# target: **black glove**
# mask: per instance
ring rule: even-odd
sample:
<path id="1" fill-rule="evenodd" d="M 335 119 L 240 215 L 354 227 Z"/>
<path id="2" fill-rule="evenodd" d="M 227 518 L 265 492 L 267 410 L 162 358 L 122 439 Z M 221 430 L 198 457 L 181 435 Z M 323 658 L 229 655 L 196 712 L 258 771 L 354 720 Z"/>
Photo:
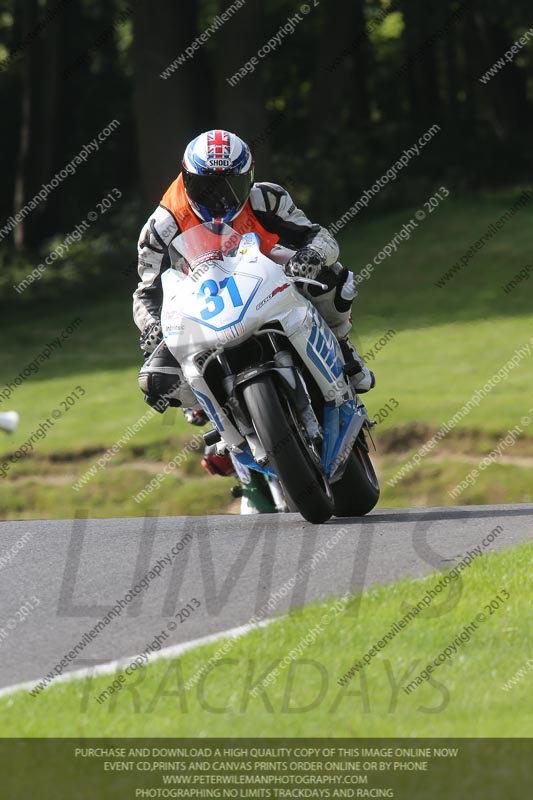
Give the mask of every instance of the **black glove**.
<path id="1" fill-rule="evenodd" d="M 321 270 L 325 265 L 325 259 L 315 250 L 311 247 L 304 247 L 295 253 L 288 262 L 285 268 L 286 274 L 291 277 L 301 277 L 311 279 L 316 279 Z"/>
<path id="2" fill-rule="evenodd" d="M 163 336 L 160 322 L 155 322 L 148 325 L 142 332 L 139 341 L 140 347 L 144 353 L 149 354 L 153 352 L 163 339 Z"/>

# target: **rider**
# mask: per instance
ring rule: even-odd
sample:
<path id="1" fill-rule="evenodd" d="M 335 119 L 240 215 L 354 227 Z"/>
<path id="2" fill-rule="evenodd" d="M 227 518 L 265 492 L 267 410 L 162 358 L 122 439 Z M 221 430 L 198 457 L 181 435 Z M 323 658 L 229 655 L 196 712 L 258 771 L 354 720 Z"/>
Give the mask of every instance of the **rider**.
<path id="1" fill-rule="evenodd" d="M 328 286 L 327 291 L 311 285 L 301 290 L 315 306 L 338 339 L 346 363 L 345 372 L 357 393 L 366 392 L 375 385 L 374 376 L 349 340 L 351 325 L 351 306 L 357 292 L 352 273 L 337 261 L 339 249 L 335 239 L 320 225 L 312 224 L 302 210 L 296 207 L 288 192 L 277 184 L 265 182 L 254 183 L 254 163 L 249 147 L 235 134 L 218 129 L 202 133 L 188 144 L 182 161 L 182 171 L 163 196 L 158 206 L 142 229 L 138 245 L 140 282 L 134 294 L 133 318 L 141 332 L 140 345 L 146 359 L 139 373 L 139 384 L 147 402 L 162 413 L 168 406 L 183 406 L 185 417 L 191 424 L 202 425 L 208 421 L 187 384 L 179 365 L 163 342 L 160 318 L 163 297 L 161 274 L 170 265 L 168 246 L 176 236 L 195 225 L 216 220 L 232 226 L 238 233 L 255 232 L 261 236 L 261 251 L 283 265 L 287 276 L 317 279 Z M 216 459 L 211 464 L 216 470 Z"/>

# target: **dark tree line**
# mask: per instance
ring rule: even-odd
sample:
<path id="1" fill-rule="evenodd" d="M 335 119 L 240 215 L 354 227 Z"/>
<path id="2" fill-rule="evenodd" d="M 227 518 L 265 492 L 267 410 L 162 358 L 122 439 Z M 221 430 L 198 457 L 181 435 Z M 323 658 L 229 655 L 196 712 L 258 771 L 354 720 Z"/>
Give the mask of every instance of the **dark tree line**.
<path id="1" fill-rule="evenodd" d="M 438 122 L 444 132 L 409 170 L 409 180 L 452 180 L 457 188 L 468 190 L 518 181 L 527 182 L 531 173 L 532 45 L 526 46 L 485 85 L 478 80 L 532 24 L 530 2 L 501 0 L 344 0 L 309 2 L 309 12 L 255 70 L 231 87 L 228 81 L 301 7 L 287 0 L 248 0 L 165 80 L 159 75 L 231 5 L 230 0 L 0 0 L 1 19 L 0 89 L 3 112 L 0 163 L 2 174 L 1 221 L 25 205 L 37 191 L 113 118 L 122 124 L 92 159 L 14 229 L 16 247 L 37 245 L 53 233 L 73 227 L 95 200 L 116 185 L 132 200 L 131 212 L 142 218 L 178 171 L 183 145 L 200 130 L 220 126 L 237 132 L 253 144 L 258 177 L 288 182 L 297 197 L 327 222 L 342 213 L 362 191 L 431 125 Z M 390 202 L 406 202 L 409 190 L 404 186 L 389 192 Z"/>

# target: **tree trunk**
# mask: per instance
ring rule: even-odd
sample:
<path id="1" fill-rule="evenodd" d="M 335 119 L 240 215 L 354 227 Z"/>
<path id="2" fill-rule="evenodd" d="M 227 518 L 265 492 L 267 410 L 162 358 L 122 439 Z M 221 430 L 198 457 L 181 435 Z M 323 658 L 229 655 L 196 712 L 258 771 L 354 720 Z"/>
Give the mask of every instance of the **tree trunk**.
<path id="1" fill-rule="evenodd" d="M 179 4 L 172 0 L 159 0 L 155 3 L 142 2 L 137 5 L 134 17 L 134 99 L 142 190 L 146 201 L 154 205 L 180 170 L 182 153 L 188 141 L 197 133 L 198 104 L 213 103 L 213 97 L 199 97 L 197 90 L 198 50 L 165 79 L 159 75 L 192 44 L 198 34 L 197 23 L 197 0 Z"/>
<path id="2" fill-rule="evenodd" d="M 235 79 L 233 85 L 228 82 L 257 52 L 268 38 L 265 34 L 264 14 L 262 4 L 247 2 L 216 34 L 216 40 L 214 52 L 215 66 L 214 72 L 217 101 L 215 123 L 210 127 L 218 127 L 234 132 L 246 141 L 250 146 L 254 155 L 257 177 L 268 180 L 270 167 L 270 139 L 262 77 L 264 63 L 259 59 L 259 65 L 255 70 L 239 80 Z M 227 7 L 226 0 L 220 0 L 219 5 L 219 13 Z"/>
<path id="3" fill-rule="evenodd" d="M 64 24 L 64 13 L 60 9 L 56 16 L 51 18 L 30 42 L 23 53 L 18 66 L 21 78 L 21 110 L 18 160 L 14 193 L 15 212 L 19 211 L 52 176 L 57 152 L 58 122 L 61 89 L 60 74 Z M 40 238 L 40 231 L 45 221 L 46 204 L 42 203 L 16 226 L 14 233 L 15 247 L 19 249 Z M 19 7 L 21 39 L 35 30 L 39 23 L 39 6 L 37 0 L 22 0 Z M 48 0 L 42 11 L 43 18 L 52 13 L 57 5 L 57 0 Z"/>
<path id="4" fill-rule="evenodd" d="M 327 128 L 327 136 L 338 130 L 339 118 L 343 116 L 343 109 L 353 108 L 357 120 L 364 126 L 369 118 L 368 76 L 369 72 L 369 53 L 365 19 L 363 11 L 362 0 L 339 0 L 334 10 L 323 8 L 324 17 L 322 31 L 317 49 L 317 57 L 313 93 L 310 104 L 310 129 L 317 136 Z"/>
<path id="5" fill-rule="evenodd" d="M 370 70 L 370 51 L 362 0 L 339 0 L 332 9 L 321 3 L 322 24 L 320 34 L 316 39 L 316 62 L 312 92 L 308 107 L 307 127 L 302 132 L 308 145 L 305 168 L 309 173 L 320 175 L 326 163 L 329 192 L 325 193 L 315 184 L 308 208 L 311 213 L 321 220 L 331 213 L 333 197 L 339 210 L 349 203 L 361 177 L 360 171 L 354 170 L 354 155 L 367 149 L 367 131 L 370 118 L 370 103 L 368 85 Z M 335 147 L 335 160 L 331 160 L 333 142 Z M 343 131 L 349 131 L 348 135 L 341 135 Z"/>
<path id="6" fill-rule="evenodd" d="M 458 85 L 457 44 L 458 40 L 457 29 L 455 26 L 448 29 L 445 35 L 444 48 L 444 53 L 446 84 L 446 97 L 447 117 L 451 124 L 457 119 L 458 111 Z"/>
<path id="7" fill-rule="evenodd" d="M 34 174 L 35 160 L 32 147 L 36 121 L 36 105 L 38 94 L 38 60 L 37 55 L 38 41 L 34 40 L 27 48 L 21 59 L 19 67 L 21 76 L 21 113 L 18 161 L 14 187 L 14 213 L 18 212 L 30 198 L 31 189 L 34 184 L 33 178 Z M 38 22 L 38 5 L 37 0 L 20 0 L 17 10 L 20 16 L 20 25 L 18 26 L 22 40 L 34 29 Z M 23 248 L 26 242 L 31 215 L 17 224 L 14 230 L 14 239 L 15 247 L 19 250 Z"/>
<path id="8" fill-rule="evenodd" d="M 40 141 L 38 165 L 39 169 L 38 180 L 40 186 L 51 177 L 57 153 L 58 116 L 60 104 L 60 94 L 63 83 L 60 79 L 60 74 L 63 38 L 64 11 L 62 11 L 45 27 L 41 44 L 42 62 L 40 70 L 40 101 L 38 134 Z M 48 0 L 45 11 L 50 13 L 57 4 L 57 0 Z"/>
<path id="9" fill-rule="evenodd" d="M 443 14 L 437 12 L 436 8 L 422 0 L 405 0 L 403 9 L 406 28 L 406 60 L 409 65 L 407 70 L 412 123 L 419 126 L 436 122 L 441 117 L 440 90 L 438 68 L 438 52 L 442 41 L 438 37 L 432 42 L 432 38 L 443 25 Z"/>

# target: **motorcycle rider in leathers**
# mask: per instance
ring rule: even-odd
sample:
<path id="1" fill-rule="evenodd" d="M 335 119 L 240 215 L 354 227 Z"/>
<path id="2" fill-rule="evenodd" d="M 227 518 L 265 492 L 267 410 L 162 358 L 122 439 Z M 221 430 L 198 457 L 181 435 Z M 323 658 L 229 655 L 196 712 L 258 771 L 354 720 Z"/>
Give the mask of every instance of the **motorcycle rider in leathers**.
<path id="1" fill-rule="evenodd" d="M 173 239 L 194 225 L 215 220 L 231 226 L 240 234 L 252 231 L 261 235 L 261 252 L 283 265 L 287 276 L 317 279 L 329 288 L 306 286 L 301 291 L 312 302 L 338 339 L 346 363 L 345 372 L 357 394 L 365 393 L 375 385 L 374 376 L 349 340 L 351 326 L 351 306 L 357 292 L 352 272 L 338 262 L 339 248 L 336 241 L 325 228 L 311 222 L 283 187 L 269 182 L 254 183 L 254 167 L 250 148 L 236 135 L 220 129 L 202 133 L 188 144 L 183 157 L 182 171 L 168 189 L 142 229 L 138 244 L 138 270 L 140 281 L 134 295 L 133 313 L 135 322 L 141 332 L 140 343 L 145 359 L 139 374 L 139 385 L 148 403 L 162 413 L 169 406 L 182 406 L 187 422 L 203 426 L 208 420 L 184 378 L 181 368 L 164 343 L 160 318 L 163 298 L 161 273 L 170 266 L 168 247 Z M 230 458 L 212 454 L 205 458 L 203 464 L 211 473 L 232 474 Z M 188 269 L 184 260 L 181 268 Z"/>

